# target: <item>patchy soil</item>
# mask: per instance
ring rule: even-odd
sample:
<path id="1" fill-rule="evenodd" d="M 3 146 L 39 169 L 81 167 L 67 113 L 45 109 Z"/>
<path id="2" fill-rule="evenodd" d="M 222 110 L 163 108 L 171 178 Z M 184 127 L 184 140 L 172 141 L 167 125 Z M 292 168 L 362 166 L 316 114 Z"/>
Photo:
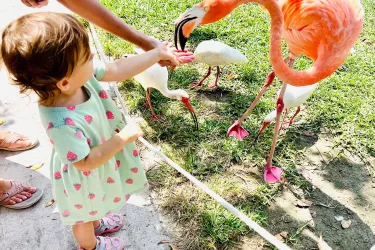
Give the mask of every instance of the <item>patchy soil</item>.
<path id="1" fill-rule="evenodd" d="M 301 147 L 306 147 L 304 161 L 297 164 L 299 174 L 309 183 L 302 186 L 295 186 L 285 183 L 269 207 L 269 215 L 266 228 L 275 235 L 284 232 L 280 237 L 293 249 L 307 250 L 318 249 L 318 240 L 321 235 L 326 244 L 333 249 L 368 250 L 375 244 L 375 215 L 374 211 L 375 199 L 375 181 L 371 178 L 366 170 L 366 165 L 357 157 L 352 155 L 344 149 L 334 146 L 333 139 L 329 134 L 309 135 L 301 135 L 299 143 Z M 160 206 L 159 210 L 163 215 L 164 225 L 174 236 L 175 242 L 179 243 L 180 249 L 189 249 L 188 239 L 194 237 L 196 222 L 176 221 L 174 216 Z M 245 250 L 272 249 L 260 236 L 252 232 L 244 236 L 231 246 L 222 249 L 241 249 Z M 154 153 L 144 148 L 142 154 L 146 168 L 150 170 L 161 166 L 165 167 Z M 257 175 L 257 171 L 253 168 L 246 171 L 234 168 L 229 171 L 241 175 Z M 155 203 L 161 205 L 163 204 L 162 195 L 155 190 L 151 193 Z M 256 183 L 250 184 L 244 179 L 250 190 L 256 187 Z M 342 225 L 342 220 L 351 225 L 344 229 Z M 151 161 L 153 157 L 157 162 Z M 184 182 L 183 177 L 180 183 Z M 327 250 L 331 248 L 321 248 Z"/>

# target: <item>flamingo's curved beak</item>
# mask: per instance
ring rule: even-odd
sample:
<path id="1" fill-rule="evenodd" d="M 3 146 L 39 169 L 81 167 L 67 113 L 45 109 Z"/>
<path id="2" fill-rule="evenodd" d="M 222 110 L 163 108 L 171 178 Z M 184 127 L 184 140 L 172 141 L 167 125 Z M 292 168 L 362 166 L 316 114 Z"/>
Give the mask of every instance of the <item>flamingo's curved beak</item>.
<path id="1" fill-rule="evenodd" d="M 181 20 L 182 21 L 177 21 L 175 25 L 174 40 L 175 46 L 177 50 L 178 48 L 178 41 L 182 51 L 186 50 L 185 49 L 186 43 L 190 34 L 195 27 L 196 26 L 195 23 L 188 23 L 191 21 L 196 19 L 198 18 L 194 16 L 192 17 L 187 17 Z"/>
<path id="2" fill-rule="evenodd" d="M 182 102 L 187 108 L 192 116 L 194 122 L 195 128 L 198 132 L 198 123 L 197 118 L 195 114 L 194 110 L 190 102 L 190 99 L 187 97 L 182 97 L 181 102 L 182 100 Z"/>

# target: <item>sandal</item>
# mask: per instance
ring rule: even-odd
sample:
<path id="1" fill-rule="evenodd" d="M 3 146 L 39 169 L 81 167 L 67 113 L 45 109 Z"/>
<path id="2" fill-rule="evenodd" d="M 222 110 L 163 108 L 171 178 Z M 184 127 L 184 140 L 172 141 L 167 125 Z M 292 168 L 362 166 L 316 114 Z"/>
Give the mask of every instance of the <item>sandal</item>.
<path id="1" fill-rule="evenodd" d="M 107 214 L 104 218 L 100 220 L 100 225 L 95 230 L 95 234 L 96 236 L 100 236 L 103 234 L 108 233 L 112 233 L 117 231 L 121 229 L 121 228 L 124 224 L 124 220 L 122 215 L 114 213 L 112 214 Z"/>
<path id="2" fill-rule="evenodd" d="M 5 137 L 0 143 L 0 150 L 13 151 L 21 151 L 33 148 L 38 143 L 37 139 L 32 140 L 27 137 L 17 133 L 11 132 L 0 132 L 5 135 Z M 28 141 L 29 142 L 25 147 L 23 142 L 27 142 Z"/>
<path id="3" fill-rule="evenodd" d="M 113 238 L 98 236 L 97 239 L 97 243 L 95 249 L 96 250 L 123 250 L 125 245 L 124 241 L 123 241 L 117 237 Z M 79 247 L 78 246 L 78 250 L 84 250 L 83 248 Z"/>
<path id="4" fill-rule="evenodd" d="M 27 208 L 33 205 L 39 201 L 42 198 L 43 194 L 43 190 L 36 188 L 36 191 L 33 193 L 31 193 L 31 196 L 27 198 L 27 199 L 15 204 L 11 205 L 7 204 L 10 199 L 16 195 L 21 193 L 22 192 L 27 192 L 27 191 L 24 186 L 20 183 L 19 182 L 11 181 L 12 186 L 8 189 L 1 192 L 0 193 L 0 206 L 2 206 L 13 209 L 22 209 Z"/>

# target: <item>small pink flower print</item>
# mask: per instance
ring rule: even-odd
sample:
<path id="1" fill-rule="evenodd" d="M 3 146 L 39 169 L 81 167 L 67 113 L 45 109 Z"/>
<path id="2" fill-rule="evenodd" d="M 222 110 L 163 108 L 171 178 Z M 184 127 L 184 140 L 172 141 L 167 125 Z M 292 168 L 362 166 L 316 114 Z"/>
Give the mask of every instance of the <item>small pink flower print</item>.
<path id="1" fill-rule="evenodd" d="M 70 151 L 67 153 L 67 157 L 68 161 L 72 162 L 72 161 L 76 160 L 78 156 L 74 153 Z"/>
<path id="2" fill-rule="evenodd" d="M 116 160 L 115 170 L 117 171 L 121 164 L 120 160 Z"/>
<path id="3" fill-rule="evenodd" d="M 107 99 L 108 97 L 108 96 L 105 90 L 101 90 L 99 93 L 99 97 L 103 99 Z"/>
<path id="4" fill-rule="evenodd" d="M 70 212 L 66 210 L 61 214 L 63 217 L 69 217 L 70 216 Z"/>
<path id="5" fill-rule="evenodd" d="M 71 118 L 67 117 L 66 119 L 65 117 L 65 121 L 64 124 L 66 125 L 75 126 L 76 124 L 75 123 Z"/>
<path id="6" fill-rule="evenodd" d="M 48 125 L 47 130 L 52 129 L 54 126 L 52 122 L 49 122 Z"/>
<path id="7" fill-rule="evenodd" d="M 139 155 L 139 151 L 140 150 L 136 149 L 134 150 L 133 151 L 133 156 L 136 157 Z"/>
<path id="8" fill-rule="evenodd" d="M 67 191 L 64 189 L 64 193 L 67 198 L 68 196 Z"/>
<path id="9" fill-rule="evenodd" d="M 104 195 L 102 199 L 102 202 L 104 202 L 106 198 L 106 195 Z"/>
<path id="10" fill-rule="evenodd" d="M 125 197 L 126 201 L 129 200 L 130 196 L 130 194 L 126 194 Z"/>
<path id="11" fill-rule="evenodd" d="M 89 137 L 87 140 L 88 145 L 91 146 L 92 142 L 92 141 Z"/>
<path id="12" fill-rule="evenodd" d="M 111 120 L 114 119 L 114 116 L 112 112 L 108 110 L 107 112 L 106 110 L 107 119 Z"/>
<path id="13" fill-rule="evenodd" d="M 76 221 L 75 225 L 76 224 L 77 225 L 84 224 L 84 221 Z"/>
<path id="14" fill-rule="evenodd" d="M 73 206 L 77 209 L 82 209 L 84 207 L 80 204 L 77 204 Z"/>
<path id="15" fill-rule="evenodd" d="M 136 173 L 138 173 L 138 168 L 133 168 L 132 167 L 131 172 Z"/>
<path id="16" fill-rule="evenodd" d="M 97 211 L 93 211 L 89 213 L 91 216 L 95 216 L 97 213 Z"/>
<path id="17" fill-rule="evenodd" d="M 72 187 L 74 187 L 76 191 L 79 191 L 81 187 L 81 184 L 76 183 L 72 185 L 74 186 Z"/>
<path id="18" fill-rule="evenodd" d="M 83 138 L 83 132 L 79 129 L 78 128 L 75 134 L 74 133 L 75 137 L 76 137 L 80 139 Z"/>
<path id="19" fill-rule="evenodd" d="M 85 115 L 84 118 L 88 125 L 89 124 L 92 122 L 93 118 L 91 115 Z"/>
<path id="20" fill-rule="evenodd" d="M 109 177 L 107 179 L 107 183 L 109 183 L 110 184 L 115 182 L 113 178 Z"/>
<path id="21" fill-rule="evenodd" d="M 63 168 L 62 169 L 63 173 L 67 173 L 68 171 L 68 164 L 65 164 Z"/>
<path id="22" fill-rule="evenodd" d="M 58 171 L 54 173 L 54 178 L 57 179 L 61 179 L 62 176 L 61 175 L 59 171 Z"/>
<path id="23" fill-rule="evenodd" d="M 67 106 L 67 109 L 70 111 L 72 111 L 76 109 L 76 106 L 72 105 L 73 106 Z"/>
<path id="24" fill-rule="evenodd" d="M 88 197 L 91 201 L 92 200 L 95 198 L 95 194 L 91 193 L 90 193 Z"/>
<path id="25" fill-rule="evenodd" d="M 92 173 L 89 171 L 83 171 L 83 174 L 86 176 L 88 176 Z"/>
<path id="26" fill-rule="evenodd" d="M 113 201 L 116 203 L 117 203 L 122 199 L 119 197 L 115 197 Z"/>

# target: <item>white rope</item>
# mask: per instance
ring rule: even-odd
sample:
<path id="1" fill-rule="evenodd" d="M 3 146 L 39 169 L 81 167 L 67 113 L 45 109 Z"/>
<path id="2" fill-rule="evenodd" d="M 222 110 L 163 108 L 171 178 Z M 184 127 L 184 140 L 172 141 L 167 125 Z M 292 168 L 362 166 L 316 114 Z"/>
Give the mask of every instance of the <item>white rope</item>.
<path id="1" fill-rule="evenodd" d="M 144 144 L 148 148 L 159 156 L 163 159 L 170 165 L 199 187 L 216 201 L 223 206 L 261 236 L 276 247 L 281 250 L 292 250 L 289 247 L 280 241 L 266 230 L 248 217 L 213 191 L 208 187 L 198 180 L 193 176 L 182 168 L 159 150 L 142 137 L 139 137 L 138 140 Z M 90 22 L 90 28 L 94 42 L 101 58 L 106 62 L 108 62 L 108 59 L 105 55 L 96 33 L 94 26 Z M 128 113 L 123 100 L 118 90 L 116 83 L 112 82 L 110 84 L 120 102 L 123 111 L 125 115 L 126 122 L 130 122 L 131 118 Z"/>

